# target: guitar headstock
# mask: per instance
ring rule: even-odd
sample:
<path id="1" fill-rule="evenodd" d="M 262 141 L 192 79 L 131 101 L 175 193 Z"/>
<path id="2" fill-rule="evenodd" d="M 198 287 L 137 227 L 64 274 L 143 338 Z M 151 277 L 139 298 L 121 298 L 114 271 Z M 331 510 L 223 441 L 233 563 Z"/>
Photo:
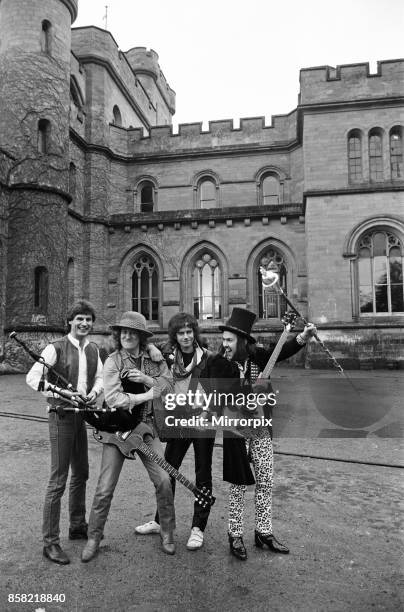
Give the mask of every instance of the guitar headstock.
<path id="1" fill-rule="evenodd" d="M 282 322 L 286 329 L 286 327 L 288 327 L 288 331 L 292 331 L 295 325 L 298 318 L 298 316 L 295 312 L 291 311 L 287 311 L 284 315 L 282 319 Z"/>
<path id="2" fill-rule="evenodd" d="M 216 499 L 206 487 L 202 487 L 199 489 L 195 489 L 194 491 L 194 495 L 198 504 L 199 504 L 204 508 L 210 507 L 214 504 Z"/>

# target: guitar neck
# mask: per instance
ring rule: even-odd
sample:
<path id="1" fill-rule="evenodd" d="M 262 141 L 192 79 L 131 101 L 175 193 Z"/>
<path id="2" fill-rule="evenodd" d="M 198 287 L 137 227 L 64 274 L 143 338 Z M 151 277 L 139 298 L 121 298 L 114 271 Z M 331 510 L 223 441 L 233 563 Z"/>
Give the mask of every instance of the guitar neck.
<path id="1" fill-rule="evenodd" d="M 288 324 L 284 329 L 273 351 L 269 360 L 260 376 L 260 378 L 264 379 L 269 377 L 275 365 L 280 353 L 282 348 L 286 341 L 290 330 L 290 326 Z"/>
<path id="2" fill-rule="evenodd" d="M 163 469 L 183 485 L 189 489 L 193 494 L 198 493 L 198 490 L 196 486 L 171 465 L 162 457 L 155 452 L 145 443 L 141 442 L 138 447 L 138 450 L 155 462 Z"/>

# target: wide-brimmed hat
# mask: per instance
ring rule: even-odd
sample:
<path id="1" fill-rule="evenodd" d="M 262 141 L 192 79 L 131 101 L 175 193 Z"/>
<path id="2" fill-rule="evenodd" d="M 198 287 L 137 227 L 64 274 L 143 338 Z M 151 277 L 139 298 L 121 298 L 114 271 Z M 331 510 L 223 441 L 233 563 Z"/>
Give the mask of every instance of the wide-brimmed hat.
<path id="1" fill-rule="evenodd" d="M 256 314 L 246 309 L 235 307 L 225 325 L 219 326 L 219 328 L 222 332 L 226 330 L 248 339 L 250 343 L 254 343 L 257 341 L 251 335 L 251 330 L 256 318 Z"/>
<path id="2" fill-rule="evenodd" d="M 149 337 L 153 336 L 153 333 L 147 330 L 146 321 L 145 317 L 140 313 L 133 311 L 128 311 L 124 313 L 123 312 L 120 322 L 110 327 L 113 329 L 118 330 L 122 328 L 127 328 L 132 329 L 141 334 L 145 337 Z"/>

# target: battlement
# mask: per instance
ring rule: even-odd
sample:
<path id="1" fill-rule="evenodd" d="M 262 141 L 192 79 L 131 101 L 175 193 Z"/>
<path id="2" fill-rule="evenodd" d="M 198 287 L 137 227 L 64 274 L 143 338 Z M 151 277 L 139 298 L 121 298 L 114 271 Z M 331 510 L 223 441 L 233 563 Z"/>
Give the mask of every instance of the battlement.
<path id="1" fill-rule="evenodd" d="M 148 134 L 142 128 L 128 129 L 129 130 L 110 125 L 110 146 L 116 152 L 123 155 L 153 154 L 162 151 L 167 154 L 190 151 L 198 149 L 218 149 L 222 147 L 246 147 L 253 145 L 287 147 L 297 142 L 297 110 L 289 114 L 272 116 L 272 125 L 266 126 L 264 117 L 244 118 L 240 120 L 240 128 L 234 128 L 232 119 L 210 121 L 208 130 L 202 130 L 202 122 L 183 124 L 178 125 L 178 133 L 174 135 L 172 125 L 156 126 L 151 127 Z"/>
<path id="2" fill-rule="evenodd" d="M 340 65 L 336 67 L 324 66 L 305 68 L 300 71 L 300 105 L 330 103 L 404 95 L 404 59 L 379 61 L 377 65 L 377 73 L 370 73 L 369 63 L 363 63 Z"/>
<path id="3" fill-rule="evenodd" d="M 149 50 L 145 47 L 135 47 L 125 52 L 125 54 L 131 67 L 135 74 L 149 74 L 156 82 L 167 104 L 174 114 L 175 111 L 175 93 L 170 87 L 158 63 L 159 57 L 157 53 L 152 49 Z"/>

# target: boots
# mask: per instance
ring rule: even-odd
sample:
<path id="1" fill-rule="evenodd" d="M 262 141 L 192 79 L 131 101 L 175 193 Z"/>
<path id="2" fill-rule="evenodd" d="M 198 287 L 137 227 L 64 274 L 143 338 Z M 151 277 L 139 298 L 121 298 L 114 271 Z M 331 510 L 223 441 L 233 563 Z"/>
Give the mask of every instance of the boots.
<path id="1" fill-rule="evenodd" d="M 255 531 L 255 545 L 259 548 L 263 548 L 265 545 L 274 552 L 276 553 L 289 554 L 289 549 L 278 541 L 273 534 L 265 535 L 261 534 L 257 531 Z"/>
<path id="2" fill-rule="evenodd" d="M 247 553 L 246 549 L 244 545 L 243 538 L 240 536 L 233 536 L 229 534 L 228 535 L 230 547 L 230 552 L 237 558 L 241 560 L 247 560 Z"/>

